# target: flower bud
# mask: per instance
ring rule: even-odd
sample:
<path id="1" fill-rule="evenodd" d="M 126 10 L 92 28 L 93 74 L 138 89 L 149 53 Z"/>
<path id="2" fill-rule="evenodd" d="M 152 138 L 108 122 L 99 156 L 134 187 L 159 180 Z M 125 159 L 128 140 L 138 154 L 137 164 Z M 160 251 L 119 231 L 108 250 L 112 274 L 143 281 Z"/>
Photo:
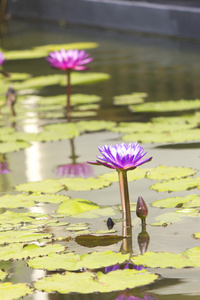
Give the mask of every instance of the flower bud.
<path id="1" fill-rule="evenodd" d="M 138 199 L 136 209 L 136 213 L 137 217 L 138 217 L 143 221 L 145 220 L 148 214 L 148 210 L 147 206 L 145 202 L 141 196 L 139 196 Z"/>

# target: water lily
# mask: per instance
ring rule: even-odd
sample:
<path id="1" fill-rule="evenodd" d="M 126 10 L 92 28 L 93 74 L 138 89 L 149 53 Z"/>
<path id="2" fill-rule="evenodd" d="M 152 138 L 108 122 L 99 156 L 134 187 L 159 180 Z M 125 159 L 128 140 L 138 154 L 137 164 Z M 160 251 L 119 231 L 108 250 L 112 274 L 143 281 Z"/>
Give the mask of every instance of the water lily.
<path id="1" fill-rule="evenodd" d="M 139 145 L 141 144 L 137 143 L 121 144 L 117 144 L 113 146 L 108 146 L 106 145 L 102 147 L 98 147 L 99 151 L 101 152 L 102 156 L 97 156 L 96 162 L 88 161 L 88 163 L 96 165 L 101 165 L 113 169 L 117 170 L 119 178 L 120 192 L 121 196 L 122 212 L 122 218 L 126 221 L 124 226 L 127 227 L 131 227 L 131 220 L 130 205 L 128 188 L 127 173 L 128 170 L 132 170 L 141 165 L 151 160 L 153 158 L 151 157 L 144 159 L 142 158 L 148 153 L 143 151 L 145 150 Z M 123 230 L 123 236 L 127 236 L 127 229 Z"/>
<path id="2" fill-rule="evenodd" d="M 146 159 L 142 159 L 145 155 L 148 152 L 144 152 L 144 149 L 136 142 L 137 143 L 121 144 L 117 144 L 113 146 L 108 146 L 106 145 L 102 147 L 98 147 L 98 148 L 101 153 L 103 157 L 97 156 L 98 160 L 95 161 L 97 162 L 89 162 L 89 163 L 97 165 L 102 165 L 112 169 L 121 170 L 126 170 L 126 171 L 135 169 L 137 167 L 151 160 L 153 158 L 151 157 Z"/>
<path id="3" fill-rule="evenodd" d="M 67 96 L 67 104 L 66 108 L 67 110 L 66 112 L 67 116 L 69 122 L 70 120 L 70 102 L 71 88 L 70 75 L 72 70 L 79 71 L 87 69 L 86 64 L 90 63 L 93 59 L 93 58 L 88 56 L 90 55 L 83 50 L 76 50 L 78 49 L 72 50 L 67 50 L 62 49 L 62 50 L 49 53 L 49 57 L 46 58 L 46 59 L 52 67 L 57 69 L 66 71 L 67 77 L 67 88 L 66 92 Z"/>
<path id="4" fill-rule="evenodd" d="M 8 164 L 6 160 L 6 158 L 4 154 L 0 154 L 0 174 L 5 174 L 11 172 L 11 171 L 8 166 Z"/>
<path id="5" fill-rule="evenodd" d="M 115 300 L 158 300 L 155 296 L 147 294 L 144 294 L 144 298 L 142 298 L 136 297 L 132 295 L 127 291 L 123 292 L 125 293 L 119 295 Z"/>
<path id="6" fill-rule="evenodd" d="M 3 52 L 0 52 L 0 65 L 2 65 L 6 59 L 6 56 L 5 58 Z"/>

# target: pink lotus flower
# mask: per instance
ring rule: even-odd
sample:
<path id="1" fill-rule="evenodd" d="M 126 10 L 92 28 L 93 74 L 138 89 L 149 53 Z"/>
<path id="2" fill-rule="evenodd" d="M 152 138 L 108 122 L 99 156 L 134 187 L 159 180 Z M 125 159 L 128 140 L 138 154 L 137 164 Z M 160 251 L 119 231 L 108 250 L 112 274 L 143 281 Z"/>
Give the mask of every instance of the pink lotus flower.
<path id="1" fill-rule="evenodd" d="M 0 52 L 0 65 L 2 65 L 6 59 L 6 56 L 5 58 L 3 52 Z"/>
<path id="2" fill-rule="evenodd" d="M 142 159 L 147 152 L 144 152 L 144 149 L 136 142 L 137 143 L 121 144 L 117 144 L 113 146 L 108 146 L 106 145 L 102 147 L 103 148 L 98 147 L 103 157 L 97 156 L 98 160 L 95 162 L 90 162 L 90 161 L 87 163 L 98 165 L 102 165 L 112 169 L 122 170 L 126 170 L 126 171 L 135 169 L 137 167 L 151 160 L 153 158 L 151 157 L 146 159 Z"/>
<path id="3" fill-rule="evenodd" d="M 75 71 L 84 70 L 88 68 L 83 65 L 87 64 L 93 60 L 93 58 L 88 58 L 89 54 L 87 53 L 83 50 L 78 51 L 77 49 L 75 50 L 71 50 L 65 51 L 63 48 L 62 50 L 49 53 L 49 57 L 46 58 L 52 67 L 62 70 L 77 70 Z"/>

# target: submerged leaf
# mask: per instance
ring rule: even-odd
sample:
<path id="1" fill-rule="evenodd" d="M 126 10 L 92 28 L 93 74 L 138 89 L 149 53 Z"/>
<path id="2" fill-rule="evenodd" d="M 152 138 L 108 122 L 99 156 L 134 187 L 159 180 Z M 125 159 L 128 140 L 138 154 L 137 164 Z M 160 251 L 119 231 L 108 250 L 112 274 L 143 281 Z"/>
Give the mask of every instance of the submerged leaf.
<path id="1" fill-rule="evenodd" d="M 91 234 L 87 235 L 81 235 L 76 237 L 75 239 L 76 243 L 82 246 L 91 248 L 99 246 L 107 246 L 118 243 L 118 242 L 122 240 L 123 238 L 122 236 L 114 235 L 95 235 Z"/>

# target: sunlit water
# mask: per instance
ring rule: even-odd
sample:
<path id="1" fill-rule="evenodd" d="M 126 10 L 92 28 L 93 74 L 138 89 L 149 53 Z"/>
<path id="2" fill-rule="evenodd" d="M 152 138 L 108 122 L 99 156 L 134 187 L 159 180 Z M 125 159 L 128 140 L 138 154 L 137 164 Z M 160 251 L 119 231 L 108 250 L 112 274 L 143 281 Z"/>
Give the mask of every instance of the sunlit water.
<path id="1" fill-rule="evenodd" d="M 91 71 L 106 72 L 111 75 L 111 79 L 106 82 L 90 85 L 73 87 L 73 92 L 94 94 L 101 95 L 103 99 L 96 119 L 100 119 L 116 121 L 142 121 L 149 120 L 154 114 L 132 114 L 127 107 L 114 107 L 113 102 L 113 96 L 135 92 L 148 92 L 147 101 L 154 101 L 188 99 L 200 98 L 200 87 L 199 83 L 200 73 L 200 42 L 139 35 L 121 32 L 104 31 L 93 29 L 66 26 L 60 27 L 56 24 L 16 22 L 12 21 L 2 30 L 1 39 L 1 47 L 8 49 L 23 49 L 46 44 L 90 41 L 99 43 L 99 48 L 88 50 L 95 59 L 90 65 Z M 29 181 L 36 181 L 48 178 L 56 178 L 56 166 L 69 163 L 71 152 L 69 140 L 60 142 L 46 143 L 34 143 L 32 147 L 25 150 L 8 154 L 7 158 L 12 172 L 6 175 L 0 175 L 3 193 L 10 193 L 15 185 Z M 136 297 L 144 298 L 144 294 L 152 294 L 160 300 L 172 299 L 185 300 L 191 299 L 195 300 L 200 299 L 200 268 L 195 269 L 163 270 L 159 269 L 150 271 L 161 274 L 160 280 L 151 285 L 135 289 L 130 293 Z M 187 249 L 200 245 L 198 240 L 192 239 L 191 235 L 199 230 L 199 220 L 195 218 L 186 218 L 184 222 L 176 223 L 165 228 L 147 226 L 147 230 L 150 236 L 148 251 L 166 251 L 179 253 Z M 152 144 L 143 145 L 153 159 L 147 167 L 155 167 L 161 165 L 190 167 L 199 169 L 200 161 L 199 143 L 178 146 L 170 145 L 161 146 Z M 75 148 L 79 163 L 95 159 L 98 145 L 121 142 L 119 134 L 101 132 L 97 133 L 85 134 L 75 139 Z M 35 75 L 54 74 L 54 70 L 50 69 L 45 59 L 6 62 L 6 71 L 11 72 L 26 72 Z M 114 184 L 107 189 L 78 193 L 78 197 L 90 200 L 103 205 L 120 203 L 118 184 Z M 168 197 L 168 193 L 157 193 L 149 189 L 152 180 L 141 180 L 129 184 L 131 202 L 136 202 L 138 196 L 142 196 L 147 203 L 160 199 Z M 15 262 L 10 264 L 11 282 L 31 282 L 46 275 L 45 271 L 32 270 L 26 267 L 25 262 Z M 41 293 L 39 292 L 24 299 L 38 300 L 115 299 L 120 293 L 116 292 L 105 294 L 81 295 L 66 295 Z M 72 241 L 67 245 L 77 253 L 108 250 L 120 251 L 121 242 L 107 247 L 85 248 Z M 141 230 L 140 223 L 133 212 L 133 224 L 132 251 L 136 254 L 140 254 L 137 237 Z M 32 212 L 51 213 L 57 209 L 56 205 L 44 204 L 29 210 Z M 54 87 L 43 89 L 42 95 L 53 95 L 64 93 L 64 88 Z M 92 229 L 106 229 L 105 219 L 89 220 Z M 155 220 L 155 216 L 161 211 L 156 208 L 149 208 L 148 225 Z M 37 132 L 41 123 L 24 125 L 23 129 L 29 132 Z M 100 167 L 93 167 L 94 176 L 107 172 Z M 171 193 L 170 196 L 180 196 L 192 193 L 191 191 L 176 193 Z M 70 196 L 77 197 L 77 192 L 69 192 Z M 74 219 L 74 222 L 85 222 L 85 219 Z M 54 234 L 61 235 L 66 234 L 57 230 Z M 120 223 L 115 228 L 121 233 Z"/>

